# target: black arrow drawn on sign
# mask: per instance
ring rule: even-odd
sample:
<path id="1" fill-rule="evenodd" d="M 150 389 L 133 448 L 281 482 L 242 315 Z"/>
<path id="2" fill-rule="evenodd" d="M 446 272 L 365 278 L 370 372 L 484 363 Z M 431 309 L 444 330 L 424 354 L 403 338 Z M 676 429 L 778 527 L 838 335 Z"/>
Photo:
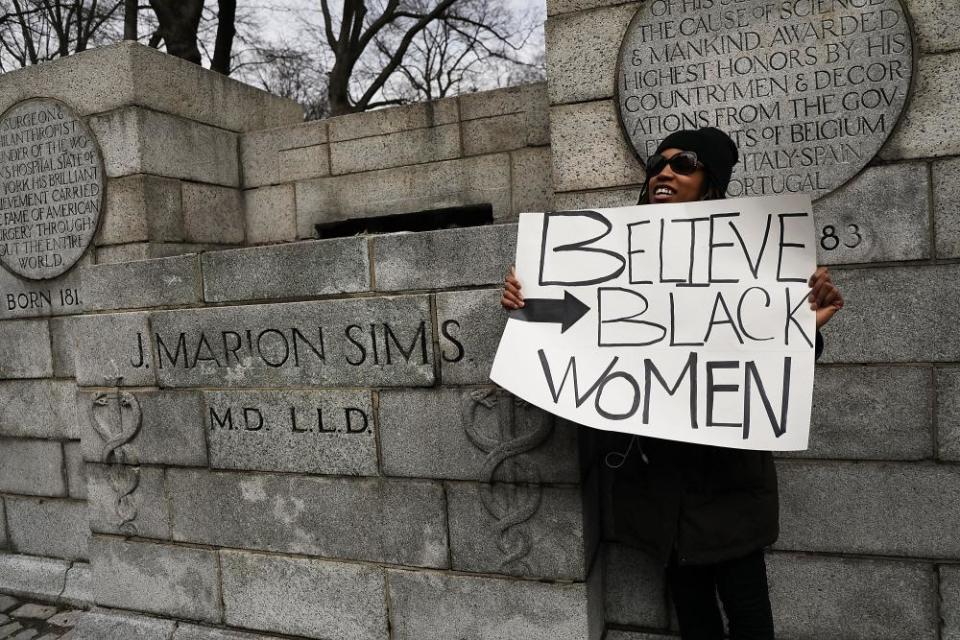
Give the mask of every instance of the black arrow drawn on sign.
<path id="1" fill-rule="evenodd" d="M 591 309 L 568 291 L 564 291 L 564 299 L 524 299 L 524 307 L 510 311 L 509 317 L 528 322 L 551 323 L 561 323 L 561 334 L 571 327 Z"/>

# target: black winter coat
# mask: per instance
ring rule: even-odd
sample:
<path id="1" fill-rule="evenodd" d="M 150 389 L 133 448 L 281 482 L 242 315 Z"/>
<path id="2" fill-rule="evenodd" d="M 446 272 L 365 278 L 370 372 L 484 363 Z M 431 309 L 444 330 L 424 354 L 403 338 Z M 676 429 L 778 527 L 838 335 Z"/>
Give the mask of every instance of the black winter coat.
<path id="1" fill-rule="evenodd" d="M 666 564 L 675 549 L 679 564 L 708 564 L 743 556 L 775 542 L 779 532 L 779 512 L 777 478 L 772 455 L 769 451 L 742 450 L 639 437 L 603 431 L 599 436 L 600 465 L 605 477 L 604 487 L 607 533 L 614 540 L 646 551 Z M 822 337 L 817 332 L 816 357 L 823 351 Z"/>

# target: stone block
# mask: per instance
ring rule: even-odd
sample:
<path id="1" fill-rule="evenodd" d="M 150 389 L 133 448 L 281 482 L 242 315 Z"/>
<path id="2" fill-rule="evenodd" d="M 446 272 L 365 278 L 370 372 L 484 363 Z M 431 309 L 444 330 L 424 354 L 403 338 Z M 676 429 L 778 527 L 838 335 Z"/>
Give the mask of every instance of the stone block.
<path id="1" fill-rule="evenodd" d="M 236 134 L 225 130 L 182 118 L 134 106 L 129 106 L 89 118 L 88 123 L 100 143 L 107 176 L 111 178 L 143 173 L 233 187 L 239 187 L 239 170 Z"/>
<path id="2" fill-rule="evenodd" d="M 315 237 L 314 224 L 354 218 L 407 213 L 471 205 L 490 204 L 495 217 L 509 216 L 511 206 L 510 163 L 509 154 L 491 155 L 374 171 L 360 174 L 296 182 L 297 218 L 298 238 Z"/>
<path id="3" fill-rule="evenodd" d="M 64 636 L 64 640 L 144 640 L 169 640 L 177 626 L 177 622 L 173 620 L 166 620 L 123 613 L 89 611 L 84 613 L 73 629 Z"/>
<path id="4" fill-rule="evenodd" d="M 65 584 L 62 592 L 59 596 L 58 601 L 77 606 L 88 606 L 92 599 L 92 573 L 89 563 L 75 562 L 68 568 Z"/>
<path id="5" fill-rule="evenodd" d="M 434 380 L 430 309 L 427 296 L 408 296 L 246 306 L 159 312 L 151 315 L 152 337 L 158 360 L 158 376 L 162 386 L 257 386 L 280 387 L 303 385 L 340 386 L 429 386 Z M 135 331 L 114 332 L 114 344 L 120 338 L 129 350 L 128 359 L 137 357 Z"/>
<path id="6" fill-rule="evenodd" d="M 198 243 L 243 244 L 245 237 L 243 192 L 236 188 L 190 182 L 182 182 L 182 191 L 184 241 Z"/>
<path id="7" fill-rule="evenodd" d="M 512 165 L 513 214 L 519 214 L 525 212 L 541 212 L 554 210 L 552 172 L 552 159 L 550 148 L 546 147 L 522 149 L 511 153 Z"/>
<path id="8" fill-rule="evenodd" d="M 834 280 L 844 296 L 845 306 L 823 329 L 826 348 L 820 361 L 825 363 L 842 362 L 930 362 L 955 361 L 960 359 L 960 333 L 954 330 L 954 319 L 960 315 L 960 291 L 951 284 L 960 281 L 960 265 L 935 265 L 937 266 L 851 269 L 833 271 Z M 890 291 L 899 291 L 898 295 L 890 295 Z"/>
<path id="9" fill-rule="evenodd" d="M 936 437 L 937 449 L 937 457 L 942 460 L 960 461 L 960 369 L 956 368 L 936 369 L 936 417 L 937 433 Z"/>
<path id="10" fill-rule="evenodd" d="M 240 149 L 244 186 L 249 188 L 329 175 L 329 157 L 326 121 L 314 121 L 290 126 L 249 132 L 240 138 Z"/>
<path id="11" fill-rule="evenodd" d="M 350 174 L 402 166 L 423 164 L 457 158 L 462 155 L 459 124 L 451 124 L 433 127 L 407 130 L 394 133 L 330 143 L 330 172 L 334 175 Z"/>
<path id="12" fill-rule="evenodd" d="M 91 463 L 87 465 L 89 481 L 88 513 L 85 517 L 84 528 L 89 521 L 89 530 L 98 533 L 121 535 L 134 535 L 139 537 L 166 540 L 171 538 L 170 515 L 164 491 L 164 469 L 153 467 L 117 467 Z M 127 493 L 134 484 L 133 491 Z"/>
<path id="13" fill-rule="evenodd" d="M 636 205 L 640 191 L 640 187 L 629 189 L 616 189 L 599 191 L 577 192 L 570 192 L 554 195 L 554 210 L 576 210 L 623 207 Z"/>
<path id="14" fill-rule="evenodd" d="M 223 595 L 226 624 L 259 630 L 322 638 L 349 638 L 359 640 L 384 640 L 388 638 L 384 573 L 382 569 L 363 565 L 267 556 L 240 552 L 222 551 L 221 555 L 223 571 Z M 322 597 L 304 599 L 303 595 L 309 593 L 322 594 Z"/>
<path id="15" fill-rule="evenodd" d="M 445 99 L 345 115 L 327 119 L 330 142 L 338 142 L 367 137 L 378 137 L 403 131 L 433 127 L 455 123 L 458 119 L 458 107 L 456 99 Z"/>
<path id="16" fill-rule="evenodd" d="M 879 153 L 880 157 L 885 160 L 947 156 L 960 154 L 960 129 L 954 125 L 954 120 L 950 115 L 960 99 L 960 51 L 946 54 L 920 56 L 916 63 L 916 71 L 911 97 L 900 119 L 898 126 Z"/>
<path id="17" fill-rule="evenodd" d="M 383 291 L 448 288 L 453 287 L 501 283 L 510 266 L 514 263 L 517 227 L 510 224 L 425 232 L 388 234 L 374 238 L 372 249 L 376 288 Z"/>
<path id="18" fill-rule="evenodd" d="M 71 318 L 50 318 L 49 327 L 51 343 L 53 376 L 60 378 L 75 377 L 75 367 L 74 362 L 75 342 L 73 333 L 72 322 Z"/>
<path id="19" fill-rule="evenodd" d="M 12 439 L 2 438 L 0 444 L 0 492 L 40 496 L 53 496 L 60 497 L 66 495 L 66 488 L 62 471 L 63 459 L 62 448 L 59 442 L 40 440 Z"/>
<path id="20" fill-rule="evenodd" d="M 556 15 L 577 11 L 581 11 L 618 4 L 623 0 L 547 0 L 547 13 L 551 18 Z"/>
<path id="21" fill-rule="evenodd" d="M 774 553 L 767 556 L 770 591 L 778 637 L 791 638 L 841 638 L 855 640 L 937 639 L 935 573 L 930 565 L 910 562 L 827 557 Z"/>
<path id="22" fill-rule="evenodd" d="M 82 295 L 80 288 L 80 268 L 75 268 L 59 277 L 49 280 L 29 280 L 18 277 L 6 269 L 0 269 L 0 320 L 19 318 L 55 316 L 78 313 L 81 307 Z M 93 263 L 94 251 L 89 251 L 79 260 L 78 265 Z"/>
<path id="23" fill-rule="evenodd" d="M 906 5 L 913 20 L 913 32 L 916 43 L 923 52 L 947 51 L 960 48 L 960 6 L 950 0 L 906 0 Z"/>
<path id="24" fill-rule="evenodd" d="M 550 116 L 554 187 L 556 191 L 572 191 L 629 185 L 642 185 L 645 178 L 643 166 L 623 134 L 616 114 L 614 101 L 609 100 L 553 107 Z"/>
<path id="25" fill-rule="evenodd" d="M 42 380 L 0 381 L 0 435 L 55 439 L 75 439 L 79 436 L 75 399 L 76 386 L 69 381 Z"/>
<path id="26" fill-rule="evenodd" d="M 818 200 L 814 208 L 816 225 L 818 264 L 860 263 L 925 259 L 931 257 L 929 220 L 930 192 L 928 167 L 921 163 L 906 163 L 869 168 L 839 189 Z"/>
<path id="27" fill-rule="evenodd" d="M 89 265 L 83 268 L 82 277 L 85 310 L 92 311 L 152 307 L 193 303 L 201 300 L 200 267 L 199 255 L 191 254 L 179 256 L 113 264 Z"/>
<path id="28" fill-rule="evenodd" d="M 224 473 L 171 469 L 167 473 L 167 485 L 174 516 L 174 538 L 179 541 L 328 557 L 431 567 L 447 567 L 447 533 L 442 487 L 431 482 L 281 475 Z"/>
<path id="29" fill-rule="evenodd" d="M 605 640 L 666 640 L 679 638 L 679 636 L 671 635 L 629 631 L 619 630 L 610 630 L 604 635 Z"/>
<path id="30" fill-rule="evenodd" d="M 905 367 L 854 367 L 819 367 L 816 372 L 809 449 L 794 455 L 805 458 L 919 460 L 932 457 L 933 448 L 931 408 L 933 404 L 932 371 L 927 368 Z"/>
<path id="31" fill-rule="evenodd" d="M 6 519 L 6 512 L 3 498 L 0 498 L 0 551 L 6 551 L 8 548 L 7 530 Z M 0 614 L 3 610 L 2 606 L 4 597 L 0 596 Z"/>
<path id="32" fill-rule="evenodd" d="M 448 389 L 384 391 L 380 393 L 379 408 L 380 439 L 384 473 L 388 475 L 445 479 L 489 481 L 483 472 L 485 462 L 495 446 L 512 439 L 537 433 L 540 441 L 497 469 L 493 480 L 505 482 L 517 482 L 528 476 L 515 476 L 514 463 L 528 473 L 535 473 L 541 483 L 579 483 L 576 427 L 568 423 L 553 424 L 550 416 L 528 405 L 514 409 L 514 423 L 501 425 L 497 397 L 482 389 Z"/>
<path id="33" fill-rule="evenodd" d="M 438 293 L 436 297 L 437 312 L 440 341 L 441 378 L 444 384 L 485 384 L 489 382 L 489 375 L 503 329 L 507 320 L 507 315 L 500 306 L 501 289 Z"/>
<path id="34" fill-rule="evenodd" d="M 942 533 L 960 528 L 960 469 L 954 466 L 893 463 L 801 462 L 779 463 L 781 534 L 775 548 L 785 550 L 890 555 L 935 558 L 953 558 L 960 555 L 960 539 Z M 895 505 L 896 513 L 891 515 L 891 505 Z"/>
<path id="35" fill-rule="evenodd" d="M 584 537 L 584 516 L 580 487 L 557 488 L 531 484 L 527 485 L 448 482 L 446 487 L 452 566 L 455 570 L 476 573 L 496 573 L 531 578 L 544 578 L 583 581 L 587 574 L 588 551 Z M 513 514 L 532 506 L 538 506 L 535 512 L 522 523 L 509 520 Z M 501 529 L 502 520 L 513 523 L 508 532 Z M 524 535 L 524 540 L 517 544 L 517 535 Z"/>
<path id="36" fill-rule="evenodd" d="M 225 469 L 299 472 L 328 475 L 378 475 L 375 419 L 369 391 L 252 391 L 248 392 L 208 392 L 204 394 L 206 425 L 211 467 Z"/>
<path id="37" fill-rule="evenodd" d="M 392 635 L 395 640 L 448 640 L 452 638 L 469 638 L 473 640 L 501 640 L 505 638 L 522 638 L 526 640 L 582 640 L 588 637 L 587 595 L 585 584 L 549 583 L 427 572 L 387 571 Z"/>
<path id="38" fill-rule="evenodd" d="M 939 568 L 939 582 L 940 608 L 943 624 L 940 639 L 945 640 L 960 640 L 960 568 L 955 566 L 943 565 Z"/>
<path id="39" fill-rule="evenodd" d="M 217 250 L 225 248 L 233 248 L 233 245 L 182 243 L 165 242 L 161 243 L 148 242 L 99 247 L 96 252 L 97 264 L 111 264 L 176 256 L 210 250 Z"/>
<path id="40" fill-rule="evenodd" d="M 473 120 L 465 121 L 461 124 L 463 140 L 463 155 L 470 156 L 487 154 L 524 148 L 527 144 L 527 113 L 520 112 Z"/>
<path id="41" fill-rule="evenodd" d="M 176 632 L 170 640 L 282 640 L 278 637 L 274 636 L 266 636 L 258 634 L 243 633 L 221 629 L 203 627 L 191 624 L 179 623 Z"/>
<path id="42" fill-rule="evenodd" d="M 140 174 L 111 179 L 106 184 L 106 207 L 101 220 L 96 242 L 97 246 L 137 242 L 178 242 L 184 240 L 181 189 L 180 180 Z"/>
<path id="43" fill-rule="evenodd" d="M 77 345 L 76 360 L 77 384 L 81 386 L 114 386 L 119 377 L 121 386 L 150 386 L 156 384 L 156 372 L 149 340 L 148 313 L 103 314 L 79 317 L 74 320 L 75 336 Z"/>
<path id="44" fill-rule="evenodd" d="M 220 620 L 222 611 L 218 581 L 218 565 L 216 552 L 192 548 L 137 542 L 102 536 L 93 536 L 91 540 L 91 564 L 93 571 L 93 593 L 96 603 L 105 606 L 120 607 L 186 619 L 216 622 Z"/>
<path id="45" fill-rule="evenodd" d="M 620 45 L 629 24 L 640 6 L 640 2 L 629 2 L 592 11 L 584 11 L 551 18 L 546 24 L 546 58 L 548 70 L 550 104 L 574 103 L 613 97 L 618 78 L 617 74 Z"/>
<path id="46" fill-rule="evenodd" d="M 42 378 L 52 376 L 53 370 L 50 332 L 47 320 L 38 319 L 36 320 L 12 320 L 0 321 L 0 379 Z"/>
<path id="47" fill-rule="evenodd" d="M 71 441 L 63 444 L 64 465 L 67 479 L 68 495 L 72 498 L 80 500 L 86 500 L 87 496 L 87 489 L 86 474 L 80 442 Z"/>
<path id="48" fill-rule="evenodd" d="M 303 242 L 275 246 L 238 249 L 203 254 L 204 291 L 206 300 L 212 302 L 309 297 L 365 291 L 370 289 L 370 273 L 366 238 L 355 237 Z"/>
<path id="49" fill-rule="evenodd" d="M 459 96 L 461 120 L 465 122 L 536 110 L 537 102 L 545 101 L 546 93 L 546 83 L 537 83 L 487 91 L 468 93 Z"/>
<path id="50" fill-rule="evenodd" d="M 933 200 L 936 256 L 940 258 L 960 257 L 960 157 L 933 162 L 932 166 Z"/>
<path id="51" fill-rule="evenodd" d="M 0 554 L 0 591 L 7 593 L 29 595 L 35 597 L 47 597 L 56 598 L 62 591 L 65 579 L 70 563 L 65 560 L 24 555 L 10 554 Z"/>
<path id="52" fill-rule="evenodd" d="M 665 583 L 664 566 L 654 558 L 638 550 L 620 544 L 610 543 L 604 546 L 604 588 L 605 618 L 608 623 L 653 628 L 667 628 L 670 623 L 667 605 L 667 591 Z"/>
<path id="53" fill-rule="evenodd" d="M 11 546 L 19 553 L 31 555 L 56 557 L 73 560 L 86 558 L 89 533 L 86 521 L 87 517 L 87 507 L 83 501 L 7 497 L 5 500 L 7 511 L 7 517 Z"/>
<path id="54" fill-rule="evenodd" d="M 133 394 L 135 400 L 130 408 L 124 407 L 124 424 L 132 424 L 139 419 L 140 426 L 135 436 L 119 450 L 129 463 L 165 465 L 206 466 L 207 462 L 204 428 L 206 418 L 199 392 L 141 391 Z M 117 425 L 115 397 L 113 391 L 107 391 L 107 405 L 93 405 L 99 393 L 87 392 L 77 394 L 78 411 L 81 415 L 81 441 L 84 459 L 93 462 L 102 462 L 106 438 L 104 434 L 112 437 L 121 432 Z"/>
<path id="55" fill-rule="evenodd" d="M 244 191 L 246 240 L 247 244 L 256 244 L 295 240 L 297 236 L 296 219 L 295 189 L 293 184 L 270 186 Z"/>
<path id="56" fill-rule="evenodd" d="M 22 605 L 9 614 L 16 618 L 22 618 L 36 620 L 46 620 L 54 615 L 57 611 L 56 607 L 34 603 L 27 603 Z"/>

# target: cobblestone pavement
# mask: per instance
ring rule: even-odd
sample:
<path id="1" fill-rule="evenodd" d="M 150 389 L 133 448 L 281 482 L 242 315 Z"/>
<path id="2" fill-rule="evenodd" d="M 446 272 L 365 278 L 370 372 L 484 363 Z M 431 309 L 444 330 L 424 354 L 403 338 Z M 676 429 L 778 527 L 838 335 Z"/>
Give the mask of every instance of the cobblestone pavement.
<path id="1" fill-rule="evenodd" d="M 83 611 L 62 605 L 58 606 L 23 601 L 0 593 L 0 640 L 57 640 L 64 637 L 75 625 Z"/>

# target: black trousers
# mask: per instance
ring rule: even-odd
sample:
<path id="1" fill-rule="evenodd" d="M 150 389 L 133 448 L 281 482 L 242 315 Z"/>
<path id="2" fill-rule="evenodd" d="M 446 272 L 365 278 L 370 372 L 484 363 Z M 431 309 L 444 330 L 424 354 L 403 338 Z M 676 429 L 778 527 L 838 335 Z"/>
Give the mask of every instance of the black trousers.
<path id="1" fill-rule="evenodd" d="M 724 627 L 717 596 L 728 619 L 730 640 L 774 640 L 774 631 L 764 556 L 762 548 L 744 557 L 709 565 L 681 566 L 677 564 L 675 554 L 667 568 L 667 580 L 674 604 L 683 640 L 723 640 Z"/>

